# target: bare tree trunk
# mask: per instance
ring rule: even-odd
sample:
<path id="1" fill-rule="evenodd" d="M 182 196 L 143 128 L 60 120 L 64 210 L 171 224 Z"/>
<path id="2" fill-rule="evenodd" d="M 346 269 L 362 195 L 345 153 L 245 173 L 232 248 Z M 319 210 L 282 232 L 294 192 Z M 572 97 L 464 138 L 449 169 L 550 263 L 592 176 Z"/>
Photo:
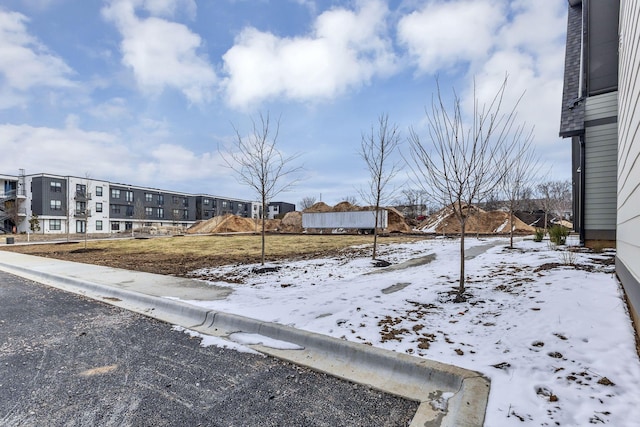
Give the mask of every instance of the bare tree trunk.
<path id="1" fill-rule="evenodd" d="M 510 217 L 509 221 L 510 229 L 510 249 L 513 249 L 514 245 L 513 244 L 514 224 L 514 217 L 513 208 L 511 208 L 510 211 Z"/>
<path id="2" fill-rule="evenodd" d="M 374 237 L 372 259 L 375 260 L 377 256 L 377 245 L 378 229 L 379 213 L 379 209 L 376 208 L 375 215 Z"/>
<path id="3" fill-rule="evenodd" d="M 267 210 L 266 202 L 266 198 L 264 196 L 262 199 L 263 207 L 262 211 L 261 232 L 261 265 L 264 266 L 265 264 L 265 240 L 266 236 L 265 232 L 266 224 L 265 214 Z"/>
<path id="4" fill-rule="evenodd" d="M 464 296 L 465 290 L 465 246 L 466 224 L 466 220 L 461 222 L 460 252 L 460 269 L 459 284 L 455 302 L 463 302 L 466 300 Z"/>

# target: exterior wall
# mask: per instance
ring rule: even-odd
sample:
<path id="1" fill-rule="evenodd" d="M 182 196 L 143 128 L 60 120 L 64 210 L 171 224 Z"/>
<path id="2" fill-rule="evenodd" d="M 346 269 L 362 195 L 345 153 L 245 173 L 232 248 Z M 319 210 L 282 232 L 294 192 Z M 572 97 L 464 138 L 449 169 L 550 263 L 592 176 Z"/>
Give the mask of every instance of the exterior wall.
<path id="1" fill-rule="evenodd" d="M 626 292 L 635 321 L 636 330 L 640 331 L 639 317 L 640 307 L 640 249 L 640 90 L 640 79 L 638 71 L 640 66 L 640 4 L 637 0 L 622 0 L 620 18 L 620 43 L 619 62 L 620 68 L 619 95 L 619 115 L 618 130 L 619 138 L 618 149 L 617 226 L 617 251 L 616 270 Z"/>
<path id="2" fill-rule="evenodd" d="M 67 177 L 69 198 L 67 203 L 70 208 L 69 217 L 69 231 L 73 233 L 86 231 L 88 233 L 109 233 L 108 191 L 109 187 L 109 182 L 96 180 L 89 178 Z"/>
<path id="3" fill-rule="evenodd" d="M 585 112 L 585 169 L 584 228 L 585 240 L 615 240 L 616 232 L 616 199 L 617 177 L 617 91 L 587 98 Z"/>
<path id="4" fill-rule="evenodd" d="M 290 203 L 282 202 L 273 202 L 268 204 L 268 219 L 273 219 L 279 215 L 284 215 L 290 212 L 295 211 L 295 205 Z"/>

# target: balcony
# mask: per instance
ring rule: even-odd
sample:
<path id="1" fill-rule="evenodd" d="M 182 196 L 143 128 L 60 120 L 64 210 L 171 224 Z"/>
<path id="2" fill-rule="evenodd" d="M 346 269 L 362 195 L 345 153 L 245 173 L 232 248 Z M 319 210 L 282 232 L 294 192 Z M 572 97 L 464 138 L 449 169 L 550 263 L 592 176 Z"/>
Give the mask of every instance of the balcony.
<path id="1" fill-rule="evenodd" d="M 91 211 L 90 209 L 86 209 L 88 210 L 74 212 L 74 217 L 76 218 L 83 219 L 91 217 Z"/>
<path id="2" fill-rule="evenodd" d="M 93 194 L 80 191 L 76 191 L 75 194 L 75 200 L 80 201 L 87 201 L 92 199 L 92 195 Z"/>

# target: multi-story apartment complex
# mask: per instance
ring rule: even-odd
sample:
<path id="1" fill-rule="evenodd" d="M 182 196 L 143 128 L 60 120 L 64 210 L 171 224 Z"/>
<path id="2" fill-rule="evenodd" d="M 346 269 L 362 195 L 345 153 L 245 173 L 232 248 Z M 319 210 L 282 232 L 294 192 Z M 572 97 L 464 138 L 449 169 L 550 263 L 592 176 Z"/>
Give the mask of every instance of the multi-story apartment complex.
<path id="1" fill-rule="evenodd" d="M 41 233 L 110 233 L 135 230 L 144 227 L 158 227 L 176 225 L 187 227 L 199 221 L 226 214 L 232 214 L 244 217 L 260 218 L 263 211 L 259 202 L 201 194 L 191 194 L 117 183 L 91 178 L 45 174 L 25 175 L 22 170 L 18 176 L 0 174 L 0 232 L 31 232 L 31 218 L 37 217 Z"/>

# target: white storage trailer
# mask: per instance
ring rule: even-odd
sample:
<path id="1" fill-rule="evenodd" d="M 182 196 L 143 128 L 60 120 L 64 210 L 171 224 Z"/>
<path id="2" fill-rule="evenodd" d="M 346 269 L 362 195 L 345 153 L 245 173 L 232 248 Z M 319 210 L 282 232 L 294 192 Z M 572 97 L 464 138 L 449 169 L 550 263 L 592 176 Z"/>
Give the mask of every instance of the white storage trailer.
<path id="1" fill-rule="evenodd" d="M 325 212 L 302 213 L 302 227 L 306 229 L 356 229 L 363 232 L 368 232 L 376 228 L 375 211 Z M 377 228 L 384 229 L 388 227 L 388 214 L 386 210 L 382 209 L 378 211 L 378 223 Z"/>

